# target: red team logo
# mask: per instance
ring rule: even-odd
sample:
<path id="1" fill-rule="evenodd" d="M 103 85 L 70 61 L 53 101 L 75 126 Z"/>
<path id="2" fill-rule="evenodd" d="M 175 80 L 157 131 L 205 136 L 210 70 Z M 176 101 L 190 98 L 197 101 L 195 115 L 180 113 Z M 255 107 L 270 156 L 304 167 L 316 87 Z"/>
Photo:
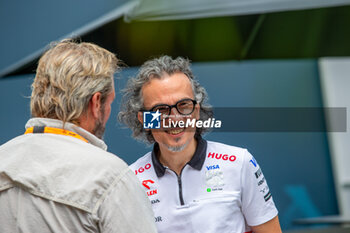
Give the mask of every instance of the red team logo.
<path id="1" fill-rule="evenodd" d="M 208 154 L 208 158 L 219 159 L 217 160 L 221 159 L 225 161 L 228 161 L 226 160 L 233 162 L 236 160 L 236 156 L 234 155 L 229 156 L 228 154 L 222 154 L 209 152 Z"/>
<path id="2" fill-rule="evenodd" d="M 151 195 L 157 194 L 157 189 L 151 190 L 150 191 L 151 187 L 147 184 L 151 183 L 149 184 L 154 184 L 154 181 L 150 179 L 142 181 L 142 185 L 147 189 L 150 190 L 146 192 L 148 196 L 153 196 Z"/>
<path id="3" fill-rule="evenodd" d="M 136 170 L 135 171 L 135 175 L 140 174 L 138 173 L 142 173 L 146 170 L 150 169 L 151 168 L 151 164 L 149 163 L 148 163 L 143 167 L 141 167 Z"/>
<path id="4" fill-rule="evenodd" d="M 155 189 L 151 190 L 151 184 L 154 184 L 154 181 L 150 179 L 147 179 L 142 181 L 142 185 L 148 190 L 146 192 L 148 196 L 151 196 L 157 194 L 157 189 Z M 137 175 L 143 173 L 145 171 L 150 169 L 152 164 L 148 163 L 144 166 L 140 167 L 139 168 L 135 170 L 135 175 Z"/>
<path id="5" fill-rule="evenodd" d="M 150 180 L 146 180 L 142 181 L 142 185 L 148 189 L 150 189 L 150 187 L 146 184 L 150 183 L 153 184 L 154 182 L 155 181 L 148 179 Z"/>

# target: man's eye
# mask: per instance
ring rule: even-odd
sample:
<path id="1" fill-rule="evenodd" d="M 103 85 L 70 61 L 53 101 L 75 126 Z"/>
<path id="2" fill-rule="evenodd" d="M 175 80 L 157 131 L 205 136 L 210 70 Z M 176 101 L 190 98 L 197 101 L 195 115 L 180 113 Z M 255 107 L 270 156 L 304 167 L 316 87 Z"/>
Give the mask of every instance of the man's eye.
<path id="1" fill-rule="evenodd" d="M 177 106 L 182 107 L 186 107 L 190 106 L 190 103 L 181 103 Z"/>
<path id="2" fill-rule="evenodd" d="M 159 111 L 161 113 L 168 113 L 168 108 L 166 107 L 159 107 L 153 110 L 155 111 Z"/>

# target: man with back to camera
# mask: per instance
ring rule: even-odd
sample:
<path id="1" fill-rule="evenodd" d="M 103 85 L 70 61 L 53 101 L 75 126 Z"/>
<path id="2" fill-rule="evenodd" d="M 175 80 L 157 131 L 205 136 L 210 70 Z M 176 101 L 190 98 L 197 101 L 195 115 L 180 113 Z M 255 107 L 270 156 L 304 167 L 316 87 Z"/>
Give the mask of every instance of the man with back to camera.
<path id="1" fill-rule="evenodd" d="M 134 138 L 150 143 L 154 143 L 153 150 L 136 161 L 131 167 L 144 186 L 152 205 L 158 232 L 163 233 L 175 232 L 188 233 L 241 232 L 270 233 L 281 233 L 278 214 L 265 179 L 258 164 L 251 154 L 245 149 L 205 140 L 200 135 L 207 129 L 201 128 L 183 127 L 175 126 L 174 122 L 198 120 L 208 120 L 212 115 L 212 111 L 207 102 L 207 95 L 205 89 L 195 80 L 191 70 L 189 61 L 180 57 L 173 59 L 167 55 L 148 61 L 142 65 L 136 77 L 129 80 L 127 86 L 124 90 L 124 95 L 118 119 L 132 129 Z M 158 118 L 160 129 L 151 129 L 143 128 L 144 120 L 150 122 Z M 147 118 L 147 114 L 151 114 L 152 118 Z"/>
<path id="2" fill-rule="evenodd" d="M 0 147 L 0 233 L 29 232 L 41 233 L 54 232 L 60 233 L 95 232 L 146 232 L 155 233 L 156 229 L 151 206 L 139 182 L 133 173 L 123 161 L 113 154 L 106 152 L 107 147 L 102 138 L 115 96 L 113 75 L 118 67 L 118 61 L 114 54 L 96 45 L 89 43 L 77 43 L 71 40 L 64 40 L 50 48 L 40 59 L 34 81 L 32 85 L 31 106 L 32 118 L 27 122 L 25 134 L 11 140 Z"/>

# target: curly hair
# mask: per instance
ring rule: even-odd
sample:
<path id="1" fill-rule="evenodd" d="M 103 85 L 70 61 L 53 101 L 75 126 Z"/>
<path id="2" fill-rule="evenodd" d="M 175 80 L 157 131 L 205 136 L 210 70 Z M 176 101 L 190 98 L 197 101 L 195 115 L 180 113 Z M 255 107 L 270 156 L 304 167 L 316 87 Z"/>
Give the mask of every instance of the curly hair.
<path id="1" fill-rule="evenodd" d="M 32 91 L 30 107 L 31 107 L 31 113 L 33 117 L 38 117 L 58 119 L 64 122 L 69 122 L 79 124 L 79 118 L 87 109 L 92 95 L 97 92 L 101 93 L 101 101 L 103 105 L 109 93 L 113 90 L 113 75 L 118 68 L 118 60 L 114 54 L 92 43 L 80 43 L 76 42 L 71 39 L 65 39 L 60 42 L 51 44 L 51 48 L 43 54 L 39 61 L 34 81 L 32 85 Z"/>
<path id="2" fill-rule="evenodd" d="M 189 78 L 195 99 L 200 105 L 200 120 L 206 120 L 214 115 L 213 114 L 211 107 L 207 102 L 208 98 L 206 91 L 195 78 L 190 68 L 190 60 L 180 57 L 173 59 L 169 56 L 161 56 L 161 57 L 146 61 L 140 68 L 137 76 L 129 79 L 125 88 L 122 90 L 123 94 L 120 111 L 118 115 L 118 120 L 127 126 L 132 130 L 132 135 L 134 138 L 149 144 L 155 142 L 152 132 L 144 130 L 142 125 L 139 121 L 137 116 L 139 111 L 144 108 L 143 104 L 142 87 L 152 79 L 155 78 L 161 79 L 165 74 L 171 75 L 178 72 L 183 73 Z M 205 128 L 196 128 L 196 135 L 200 135 L 209 130 Z"/>

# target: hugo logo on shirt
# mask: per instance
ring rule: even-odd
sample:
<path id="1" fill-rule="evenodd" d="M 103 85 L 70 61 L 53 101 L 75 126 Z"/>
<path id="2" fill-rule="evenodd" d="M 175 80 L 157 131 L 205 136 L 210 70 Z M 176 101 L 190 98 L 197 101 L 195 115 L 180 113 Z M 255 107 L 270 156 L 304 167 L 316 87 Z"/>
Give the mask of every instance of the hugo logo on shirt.
<path id="1" fill-rule="evenodd" d="M 222 159 L 221 160 L 234 162 L 236 160 L 236 156 L 234 155 L 230 155 L 230 156 L 227 154 L 222 154 L 211 152 L 208 153 L 208 158 L 218 159 L 218 160 Z"/>
<path id="2" fill-rule="evenodd" d="M 135 175 L 137 175 L 144 172 L 146 170 L 150 169 L 151 168 L 151 164 L 149 163 L 147 163 L 147 164 L 143 166 L 138 168 L 138 169 L 135 170 Z"/>

